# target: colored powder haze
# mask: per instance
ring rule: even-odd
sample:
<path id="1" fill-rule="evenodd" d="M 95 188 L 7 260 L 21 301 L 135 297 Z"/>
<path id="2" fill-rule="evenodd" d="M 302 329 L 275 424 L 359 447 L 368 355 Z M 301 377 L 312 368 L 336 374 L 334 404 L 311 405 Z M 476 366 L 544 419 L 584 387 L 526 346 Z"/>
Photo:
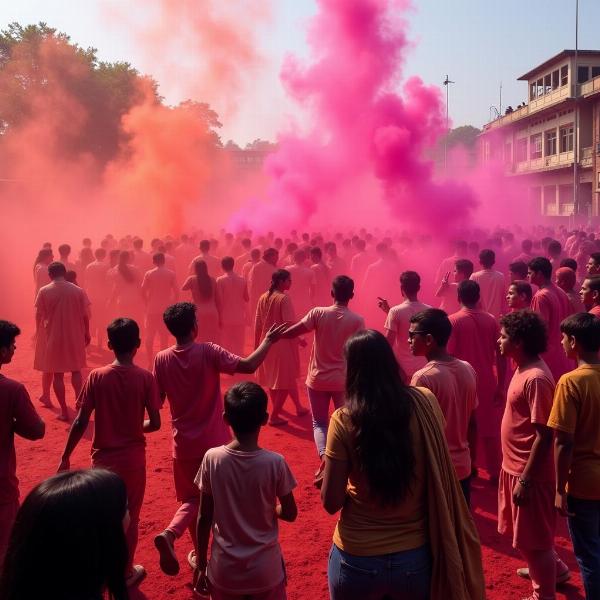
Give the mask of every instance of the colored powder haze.
<path id="1" fill-rule="evenodd" d="M 402 81 L 402 69 L 410 55 L 411 45 L 404 16 L 410 7 L 406 0 L 321 0 L 308 31 L 311 56 L 306 66 L 289 56 L 281 69 L 281 80 L 289 95 L 307 111 L 306 126 L 290 123 L 278 137 L 279 149 L 266 161 L 264 175 L 241 175 L 211 143 L 218 123 L 209 126 L 196 115 L 208 107 L 187 102 L 173 108 L 156 103 L 149 81 L 140 83 L 137 102 L 121 122 L 128 136 L 116 158 L 102 165 L 89 155 L 73 152 L 72 143 L 82 128 L 101 128 L 82 107 L 74 90 L 51 77 L 39 93 L 29 93 L 27 117 L 4 138 L 1 158 L 4 172 L 18 183 L 2 187 L 2 221 L 14 224 L 7 233 L 6 245 L 15 250 L 0 257 L 0 268 L 17 290 L 29 289 L 32 260 L 43 241 L 70 242 L 75 250 L 85 235 L 97 241 L 107 233 L 159 236 L 201 228 L 207 230 L 251 228 L 257 233 L 271 229 L 283 235 L 291 228 L 330 229 L 329 223 L 340 227 L 383 227 L 426 232 L 444 238 L 469 225 L 480 205 L 479 217 L 498 224 L 498 215 L 489 209 L 521 195 L 517 189 L 508 194 L 504 179 L 493 171 L 471 173 L 465 182 L 436 180 L 433 162 L 426 157 L 445 131 L 445 105 L 439 88 L 424 85 L 418 77 Z M 195 14 L 192 0 L 158 1 L 150 22 L 132 24 L 134 37 L 158 63 L 165 78 L 186 82 L 187 92 L 212 101 L 226 119 L 243 100 L 244 83 L 262 64 L 255 33 L 269 18 L 269 11 L 253 9 L 251 1 L 238 0 L 237 10 L 223 8 L 217 0 L 204 3 L 205 13 Z M 51 40 L 41 46 L 40 59 L 49 73 L 76 73 L 82 67 L 69 45 Z M 187 55 L 198 56 L 198 69 L 182 68 L 175 56 L 183 47 Z M 177 44 L 161 50 L 161 44 L 174 29 L 180 32 Z M 0 71 L 0 87 L 9 86 L 13 75 L 9 67 Z M 23 307 L 23 298 L 14 293 L 11 304 Z"/>

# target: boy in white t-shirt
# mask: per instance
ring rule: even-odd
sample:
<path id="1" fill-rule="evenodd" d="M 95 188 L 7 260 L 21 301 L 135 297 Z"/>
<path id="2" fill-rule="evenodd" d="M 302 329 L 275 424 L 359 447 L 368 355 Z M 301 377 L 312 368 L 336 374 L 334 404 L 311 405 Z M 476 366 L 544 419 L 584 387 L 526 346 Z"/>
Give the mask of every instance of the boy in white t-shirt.
<path id="1" fill-rule="evenodd" d="M 197 529 L 197 566 L 195 574 L 195 591 L 202 595 L 209 595 L 214 600 L 286 600 L 286 580 L 283 560 L 278 540 L 278 518 L 293 523 L 298 513 L 292 490 L 297 484 L 283 456 L 258 447 L 260 428 L 268 422 L 267 395 L 259 385 L 251 382 L 242 382 L 229 389 L 225 396 L 224 419 L 234 432 L 234 438 L 229 444 L 208 450 L 195 480 L 202 494 Z M 206 561 L 211 528 L 213 535 L 210 563 Z"/>

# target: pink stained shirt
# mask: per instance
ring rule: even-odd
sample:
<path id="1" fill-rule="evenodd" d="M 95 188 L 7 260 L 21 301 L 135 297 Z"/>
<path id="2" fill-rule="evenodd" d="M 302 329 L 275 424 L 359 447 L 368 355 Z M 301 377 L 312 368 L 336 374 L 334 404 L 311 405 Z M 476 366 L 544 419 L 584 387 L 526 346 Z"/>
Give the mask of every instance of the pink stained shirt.
<path id="1" fill-rule="evenodd" d="M 468 427 L 471 416 L 478 404 L 477 397 L 477 376 L 470 363 L 454 358 L 450 361 L 429 361 L 425 367 L 414 373 L 410 385 L 429 389 L 435 396 L 440 406 L 446 422 L 445 427 L 445 433 L 452 460 L 459 480 L 467 478 L 471 473 L 471 459 L 468 440 Z"/>
<path id="2" fill-rule="evenodd" d="M 43 432 L 44 424 L 32 404 L 28 393 L 23 384 L 0 374 L 0 505 L 16 501 L 19 497 L 18 480 L 16 476 L 16 459 L 14 443 L 14 437 L 15 433 L 26 438 L 36 438 Z"/>
<path id="3" fill-rule="evenodd" d="M 531 300 L 531 309 L 540 314 L 546 323 L 548 332 L 548 349 L 542 356 L 552 373 L 554 380 L 556 381 L 565 373 L 575 368 L 574 362 L 566 357 L 561 344 L 560 322 L 571 314 L 571 304 L 565 292 L 552 283 L 546 287 L 538 289 Z"/>
<path id="4" fill-rule="evenodd" d="M 103 464 L 117 464 L 125 468 L 134 468 L 145 462 L 145 438 L 143 429 L 146 407 L 160 408 L 160 399 L 155 379 L 151 373 L 135 365 L 119 365 L 111 364 L 91 371 L 77 400 L 77 406 L 94 410 L 94 435 L 92 443 L 92 461 L 99 461 Z"/>
<path id="5" fill-rule="evenodd" d="M 282 455 L 263 449 L 252 452 L 243 452 L 223 446 L 207 451 L 195 481 L 203 494 L 212 495 L 214 503 L 213 536 L 208 576 L 214 586 L 229 594 L 259 594 L 273 588 L 281 583 L 285 576 L 280 546 L 278 540 L 278 520 L 275 513 L 276 500 L 287 495 L 298 485 Z"/>
<path id="6" fill-rule="evenodd" d="M 343 391 L 345 387 L 345 369 L 344 346 L 348 338 L 365 327 L 364 319 L 359 315 L 351 311 L 348 306 L 335 305 L 313 308 L 305 315 L 301 322 L 309 331 L 315 331 L 315 336 L 311 352 L 307 375 L 306 384 L 309 388 L 319 391 Z"/>
<path id="7" fill-rule="evenodd" d="M 145 273 L 142 281 L 141 288 L 146 298 L 146 312 L 150 315 L 162 315 L 165 310 L 171 303 L 176 301 L 178 294 L 175 272 L 163 266 L 153 268 Z"/>
<path id="8" fill-rule="evenodd" d="M 154 363 L 154 371 L 160 392 L 167 397 L 171 411 L 173 435 L 173 457 L 181 459 L 201 458 L 207 450 L 227 442 L 230 438 L 229 430 L 222 418 L 223 404 L 220 388 L 220 373 L 234 374 L 241 357 L 232 354 L 216 344 L 192 342 L 182 346 L 176 345 L 157 353 Z"/>
<path id="9" fill-rule="evenodd" d="M 245 318 L 249 298 L 248 295 L 246 279 L 232 272 L 216 278 L 216 292 L 220 307 L 221 313 L 221 322 L 223 326 L 242 326 L 246 323 Z"/>
<path id="10" fill-rule="evenodd" d="M 86 266 L 85 271 L 85 290 L 94 305 L 101 303 L 106 304 L 109 296 L 107 288 L 107 273 L 109 269 L 108 263 L 95 260 Z M 94 310 L 101 307 L 94 306 Z"/>
<path id="11" fill-rule="evenodd" d="M 504 275 L 501 272 L 489 269 L 483 269 L 472 274 L 470 279 L 478 283 L 480 287 L 481 295 L 481 309 L 497 318 L 506 312 L 506 283 Z"/>
<path id="12" fill-rule="evenodd" d="M 415 356 L 412 354 L 408 340 L 408 334 L 411 317 L 418 313 L 432 307 L 419 301 L 413 302 L 405 299 L 405 301 L 391 308 L 387 316 L 384 327 L 386 331 L 395 331 L 394 352 L 406 376 L 408 382 L 416 371 L 424 367 L 427 361 L 424 356 Z"/>
<path id="13" fill-rule="evenodd" d="M 546 425 L 548 421 L 552 407 L 555 383 L 549 368 L 542 359 L 524 369 L 517 368 L 509 385 L 504 413 L 501 426 L 501 438 L 503 458 L 502 465 L 503 470 L 514 476 L 520 476 L 527 464 L 536 435 L 534 424 Z M 554 465 L 552 452 L 549 448 L 543 463 L 538 470 L 535 481 L 548 482 L 554 481 Z"/>
<path id="14" fill-rule="evenodd" d="M 452 326 L 452 332 L 448 345 L 448 353 L 469 363 L 477 375 L 477 389 L 478 407 L 477 411 L 478 429 L 483 437 L 498 437 L 501 415 L 493 405 L 493 401 L 497 386 L 497 378 L 494 370 L 496 359 L 496 351 L 499 334 L 499 327 L 494 317 L 490 314 L 478 309 L 463 308 L 459 311 L 449 316 Z"/>
<path id="15" fill-rule="evenodd" d="M 314 271 L 307 267 L 294 264 L 286 268 L 291 274 L 292 284 L 288 292 L 293 304 L 295 310 L 298 315 L 304 315 L 313 307 L 311 295 L 311 291 L 316 287 L 316 279 Z"/>
<path id="16" fill-rule="evenodd" d="M 314 275 L 315 281 L 314 295 L 312 301 L 313 306 L 327 306 L 331 300 L 331 279 L 329 270 L 323 262 L 318 263 L 313 263 L 310 268 Z"/>
<path id="17" fill-rule="evenodd" d="M 88 318 L 89 299 L 83 289 L 62 279 L 57 279 L 39 290 L 35 303 L 45 334 L 45 346 L 39 371 L 55 373 L 74 372 L 79 371 L 86 366 L 85 339 L 86 328 L 85 323 Z"/>

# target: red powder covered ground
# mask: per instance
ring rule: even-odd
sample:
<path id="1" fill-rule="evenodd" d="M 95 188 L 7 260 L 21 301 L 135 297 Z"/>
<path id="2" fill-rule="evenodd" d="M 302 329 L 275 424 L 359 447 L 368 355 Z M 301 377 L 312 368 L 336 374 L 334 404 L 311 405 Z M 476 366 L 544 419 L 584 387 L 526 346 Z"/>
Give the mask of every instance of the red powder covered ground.
<path id="1" fill-rule="evenodd" d="M 312 435 L 310 417 L 291 418 L 289 426 L 282 429 L 265 427 L 261 435 L 261 445 L 284 455 L 299 483 L 295 493 L 299 511 L 298 519 L 294 524 L 281 523 L 280 538 L 288 572 L 288 597 L 292 600 L 319 600 L 328 598 L 326 568 L 335 518 L 327 515 L 320 505 L 318 492 L 311 486 L 313 474 L 318 465 Z M 142 512 L 136 562 L 144 565 L 149 574 L 138 590 L 132 594 L 132 600 L 187 600 L 194 597 L 190 586 L 191 572 L 187 567 L 186 556 L 191 546 L 189 538 L 182 538 L 177 547 L 182 567 L 178 577 L 166 577 L 159 569 L 157 555 L 152 542 L 154 535 L 166 526 L 177 507 L 171 477 L 170 430 L 168 410 L 164 409 L 162 430 L 147 437 L 147 484 L 145 502 Z M 488 598 L 492 600 L 517 599 L 528 596 L 531 592 L 530 584 L 516 576 L 515 569 L 523 564 L 511 546 L 510 540 L 502 537 L 496 532 L 496 492 L 481 478 L 474 482 L 473 497 L 474 515 L 481 539 Z M 18 472 L 23 496 L 39 481 L 55 472 L 66 437 L 67 428 L 51 410 L 41 408 L 40 412 L 47 423 L 46 438 L 38 443 L 17 441 Z M 18 341 L 19 348 L 12 363 L 1 370 L 4 374 L 22 381 L 27 387 L 36 405 L 40 392 L 40 376 L 31 369 L 33 357 L 28 341 L 29 335 L 24 333 Z M 573 600 L 585 598 L 565 524 L 561 521 L 557 538 L 557 550 L 572 570 L 571 581 L 559 589 L 557 598 Z M 90 436 L 88 432 L 73 455 L 72 464 L 73 468 L 89 466 Z M 91 368 L 109 362 L 109 356 L 92 352 L 89 362 Z M 74 402 L 71 390 L 67 400 L 72 407 Z M 231 380 L 224 376 L 223 387 L 227 387 Z"/>

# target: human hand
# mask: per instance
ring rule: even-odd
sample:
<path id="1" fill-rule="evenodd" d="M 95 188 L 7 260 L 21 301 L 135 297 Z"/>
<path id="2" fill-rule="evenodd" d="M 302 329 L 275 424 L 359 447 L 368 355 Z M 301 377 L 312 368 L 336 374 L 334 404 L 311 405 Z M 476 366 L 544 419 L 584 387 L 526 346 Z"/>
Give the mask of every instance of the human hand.
<path id="1" fill-rule="evenodd" d="M 528 503 L 529 499 L 529 487 L 522 485 L 518 480 L 512 492 L 513 503 L 517 506 L 522 506 Z"/>
<path id="2" fill-rule="evenodd" d="M 377 297 L 378 302 L 378 306 L 381 310 L 387 314 L 390 310 L 390 306 L 387 300 L 383 298 L 379 297 Z"/>
<path id="3" fill-rule="evenodd" d="M 313 482 L 314 487 L 319 490 L 321 489 L 323 483 L 324 475 L 325 461 L 322 459 L 318 470 L 316 471 Z"/>
<path id="4" fill-rule="evenodd" d="M 557 491 L 555 495 L 555 508 L 562 516 L 567 517 L 571 517 L 576 515 L 568 510 L 567 500 L 567 496 L 566 492 L 561 492 Z"/>
<path id="5" fill-rule="evenodd" d="M 272 325 L 270 329 L 267 332 L 265 336 L 265 340 L 271 343 L 274 343 L 280 339 L 281 335 L 285 332 L 288 327 L 286 323 L 282 324 L 276 324 Z"/>
<path id="6" fill-rule="evenodd" d="M 197 567 L 194 574 L 194 584 L 193 588 L 194 594 L 199 596 L 208 598 L 210 594 L 208 583 L 208 580 L 206 572 L 206 567 L 203 568 Z"/>

